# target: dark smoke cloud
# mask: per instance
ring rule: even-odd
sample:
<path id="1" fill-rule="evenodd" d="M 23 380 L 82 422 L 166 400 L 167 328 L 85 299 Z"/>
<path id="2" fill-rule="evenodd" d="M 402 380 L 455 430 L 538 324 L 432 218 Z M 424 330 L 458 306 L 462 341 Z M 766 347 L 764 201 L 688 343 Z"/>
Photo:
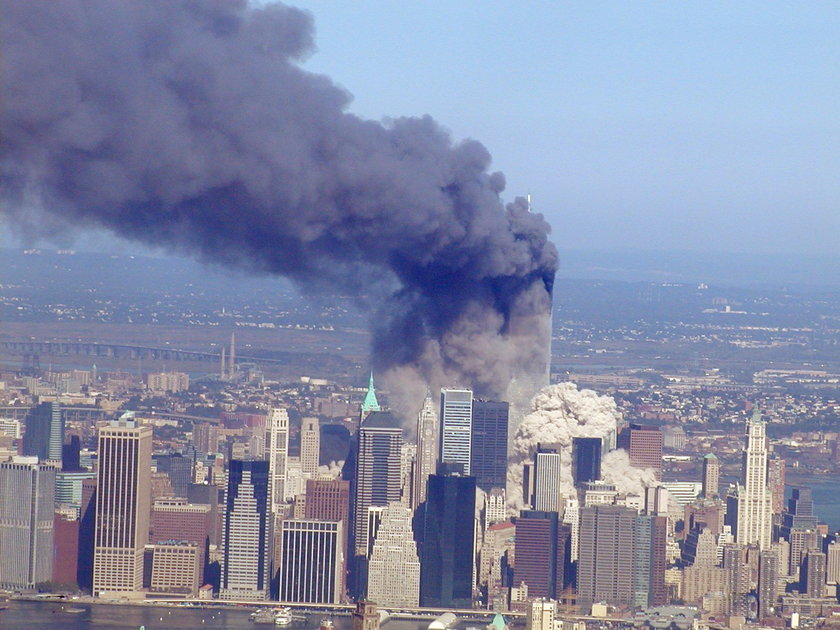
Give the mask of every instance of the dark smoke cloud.
<path id="1" fill-rule="evenodd" d="M 543 216 L 530 213 L 521 199 L 505 208 L 500 200 L 504 176 L 489 172 L 490 155 L 478 141 L 453 142 L 448 133 L 429 117 L 397 119 L 383 125 L 346 113 L 350 96 L 325 77 L 303 71 L 297 64 L 313 50 L 312 21 L 307 13 L 280 4 L 252 7 L 242 1 L 172 0 L 3 0 L 2 5 L 2 196 L 4 212 L 25 229 L 46 231 L 58 225 L 106 227 L 121 236 L 229 266 L 287 276 L 302 286 L 369 296 L 375 326 L 374 361 L 397 375 L 413 372 L 436 384 L 457 380 L 492 395 L 504 395 L 511 382 L 544 374 L 548 348 L 547 325 L 556 257 Z"/>

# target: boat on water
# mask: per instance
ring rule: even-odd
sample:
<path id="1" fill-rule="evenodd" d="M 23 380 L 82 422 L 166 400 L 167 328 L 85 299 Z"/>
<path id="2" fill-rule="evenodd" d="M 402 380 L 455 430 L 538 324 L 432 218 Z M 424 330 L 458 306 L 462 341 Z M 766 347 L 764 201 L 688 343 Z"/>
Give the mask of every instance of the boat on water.
<path id="1" fill-rule="evenodd" d="M 257 624 L 271 624 L 277 626 L 286 626 L 291 624 L 293 620 L 293 616 L 290 608 L 285 607 L 281 608 L 265 608 L 259 609 L 251 614 L 249 618 L 253 622 Z"/>
<path id="2" fill-rule="evenodd" d="M 331 618 L 323 618 L 320 622 L 319 630 L 334 630 L 334 624 Z"/>

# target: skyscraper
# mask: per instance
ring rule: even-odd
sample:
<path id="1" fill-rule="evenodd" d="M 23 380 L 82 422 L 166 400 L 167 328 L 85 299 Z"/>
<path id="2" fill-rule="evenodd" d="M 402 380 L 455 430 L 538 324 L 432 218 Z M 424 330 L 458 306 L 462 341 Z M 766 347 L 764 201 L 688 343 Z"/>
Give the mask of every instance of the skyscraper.
<path id="1" fill-rule="evenodd" d="M 768 484 L 771 497 L 771 511 L 772 515 L 781 514 L 784 512 L 785 495 L 786 461 L 774 455 L 768 461 Z"/>
<path id="2" fill-rule="evenodd" d="M 778 587 L 777 586 L 779 574 L 779 557 L 776 550 L 761 551 L 759 557 L 758 594 L 758 619 L 760 620 L 773 616 Z"/>
<path id="3" fill-rule="evenodd" d="M 593 603 L 601 601 L 618 606 L 633 606 L 635 597 L 634 563 L 635 559 L 637 510 L 615 505 L 598 505 L 580 508 L 579 548 L 577 580 L 578 604 L 585 613 Z"/>
<path id="4" fill-rule="evenodd" d="M 413 501 L 412 507 L 415 508 L 426 500 L 427 481 L 430 474 L 435 474 L 438 455 L 439 434 L 438 419 L 430 392 L 428 391 L 418 416 L 417 427 L 417 449 L 415 461 Z"/>
<path id="5" fill-rule="evenodd" d="M 306 417 L 302 419 L 301 436 L 301 444 L 300 451 L 301 471 L 305 478 L 310 478 L 318 472 L 320 449 L 320 434 L 319 419 L 311 417 Z"/>
<path id="6" fill-rule="evenodd" d="M 771 541 L 771 503 L 772 499 L 767 482 L 767 460 L 768 454 L 765 427 L 756 406 L 753 415 L 747 424 L 747 444 L 743 456 L 742 479 L 737 491 L 738 501 L 736 541 L 740 544 L 758 544 L 761 550 L 769 549 Z"/>
<path id="7" fill-rule="evenodd" d="M 281 515 L 284 511 L 286 502 L 286 482 L 288 466 L 289 420 L 287 410 L 283 408 L 272 408 L 269 418 L 269 470 L 270 508 L 272 513 Z"/>
<path id="8" fill-rule="evenodd" d="M 54 401 L 42 403 L 30 410 L 25 419 L 25 432 L 23 438 L 23 455 L 37 457 L 42 461 L 48 460 L 61 462 L 62 458 L 62 449 L 64 441 L 65 426 L 60 404 Z"/>
<path id="9" fill-rule="evenodd" d="M 460 465 L 462 474 L 470 475 L 472 432 L 472 419 L 473 395 L 471 390 L 459 389 L 442 389 L 440 418 L 441 422 L 440 443 L 440 462 Z"/>
<path id="10" fill-rule="evenodd" d="M 529 501 L 537 511 L 551 511 L 561 513 L 563 509 L 563 498 L 561 494 L 562 482 L 562 447 L 558 444 L 549 444 L 539 443 L 534 458 L 534 489 L 533 496 Z"/>
<path id="11" fill-rule="evenodd" d="M 278 595 L 279 601 L 299 603 L 339 603 L 343 594 L 344 558 L 342 546 L 344 536 L 341 521 L 331 521 L 285 519 L 280 524 L 279 546 Z"/>
<path id="12" fill-rule="evenodd" d="M 474 531 L 476 491 L 475 478 L 466 476 L 437 474 L 429 476 L 427 498 L 418 520 L 422 523 L 420 554 L 421 569 L 420 578 L 420 605 L 424 607 L 457 608 L 471 608 L 472 602 L 475 546 Z"/>
<path id="13" fill-rule="evenodd" d="M 0 463 L 0 588 L 14 590 L 33 590 L 38 583 L 51 580 L 53 565 L 54 524 L 54 490 L 55 468 L 39 463 L 37 457 L 24 456 Z"/>
<path id="14" fill-rule="evenodd" d="M 224 599 L 263 600 L 268 597 L 270 578 L 270 548 L 272 532 L 272 521 L 269 503 L 269 462 L 252 460 L 232 460 L 229 465 L 222 538 L 223 550 L 220 597 Z"/>
<path id="15" fill-rule="evenodd" d="M 305 519 L 343 521 L 345 532 L 349 521 L 348 517 L 350 490 L 348 481 L 341 479 L 311 479 L 306 482 Z"/>
<path id="16" fill-rule="evenodd" d="M 663 436 L 659 427 L 636 424 L 630 424 L 619 436 L 619 447 L 627 449 L 631 465 L 638 468 L 654 470 L 657 480 L 661 480 L 663 444 Z"/>
<path id="17" fill-rule="evenodd" d="M 801 566 L 800 573 L 800 592 L 806 593 L 809 597 L 818 598 L 825 596 L 826 568 L 826 554 L 815 550 L 811 550 L 806 553 Z"/>
<path id="18" fill-rule="evenodd" d="M 142 590 L 144 548 L 148 540 L 151 493 L 149 471 L 151 466 L 152 428 L 148 425 L 140 425 L 130 419 L 122 419 L 100 427 L 98 437 L 98 462 L 94 546 L 93 591 L 96 595 L 136 596 Z"/>
<path id="19" fill-rule="evenodd" d="M 720 461 L 714 453 L 709 453 L 704 456 L 702 474 L 702 494 L 704 498 L 711 499 L 717 497 L 719 492 Z"/>
<path id="20" fill-rule="evenodd" d="M 352 466 L 350 544 L 351 553 L 350 588 L 355 597 L 361 597 L 366 591 L 367 559 L 370 551 L 369 544 L 371 538 L 369 514 L 371 507 L 383 507 L 392 502 L 400 500 L 401 484 L 401 455 L 402 431 L 396 418 L 390 412 L 374 411 L 367 415 L 358 430 L 352 450 L 344 467 Z"/>
<path id="21" fill-rule="evenodd" d="M 475 476 L 478 487 L 487 492 L 492 488 L 504 488 L 506 483 L 508 434 L 509 403 L 479 400 L 474 400 L 472 407 L 472 437 L 469 474 Z"/>
<path id="22" fill-rule="evenodd" d="M 514 582 L 517 586 L 524 582 L 528 587 L 528 597 L 560 599 L 566 580 L 566 566 L 570 561 L 568 557 L 571 534 L 571 527 L 559 521 L 557 512 L 549 511 L 523 510 L 516 522 Z"/>
<path id="23" fill-rule="evenodd" d="M 412 511 L 400 503 L 390 503 L 382 512 L 382 518 L 375 540 L 369 563 L 368 598 L 383 607 L 414 608 L 419 607 L 420 581 L 420 564 L 412 524 Z"/>
<path id="24" fill-rule="evenodd" d="M 602 438 L 573 437 L 573 443 L 572 456 L 573 460 L 572 465 L 572 470 L 574 482 L 576 486 L 581 486 L 585 483 L 599 480 L 601 476 L 601 460 L 603 445 Z"/>

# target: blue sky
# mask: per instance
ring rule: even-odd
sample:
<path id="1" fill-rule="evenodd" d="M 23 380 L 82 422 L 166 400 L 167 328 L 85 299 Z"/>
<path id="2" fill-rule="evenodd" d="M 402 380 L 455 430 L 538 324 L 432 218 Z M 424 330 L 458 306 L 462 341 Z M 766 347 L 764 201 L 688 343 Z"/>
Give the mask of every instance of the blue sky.
<path id="1" fill-rule="evenodd" d="M 458 138 L 476 138 L 486 145 L 508 180 L 507 197 L 531 192 L 535 208 L 549 217 L 559 247 L 801 254 L 836 254 L 840 233 L 840 3 L 508 2 L 461 0 L 457 2 L 291 2 L 314 14 L 318 50 L 303 67 L 327 75 L 354 95 L 351 111 L 370 119 L 431 113 Z"/>

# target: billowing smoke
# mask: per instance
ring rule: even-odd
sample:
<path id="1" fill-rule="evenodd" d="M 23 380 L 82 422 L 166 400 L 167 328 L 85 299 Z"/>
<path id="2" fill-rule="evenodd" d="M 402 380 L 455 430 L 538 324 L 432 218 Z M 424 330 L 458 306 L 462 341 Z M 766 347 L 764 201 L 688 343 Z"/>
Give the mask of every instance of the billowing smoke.
<path id="1" fill-rule="evenodd" d="M 562 447 L 561 466 L 562 492 L 567 495 L 575 493 L 571 464 L 573 437 L 594 437 L 613 440 L 621 416 L 613 399 L 590 390 L 579 390 L 575 384 L 566 382 L 544 388 L 532 400 L 530 413 L 526 415 L 518 427 L 514 436 L 508 472 L 508 503 L 517 510 L 524 503 L 522 495 L 523 463 L 532 459 L 539 443 L 555 443 Z M 618 491 L 624 493 L 641 493 L 645 485 L 651 485 L 655 480 L 654 472 L 631 467 L 626 451 L 620 450 L 608 453 L 602 460 L 602 477 L 606 482 L 615 484 Z"/>
<path id="2" fill-rule="evenodd" d="M 547 223 L 520 198 L 505 207 L 499 197 L 505 186 L 503 174 L 490 172 L 491 155 L 473 140 L 454 143 L 447 132 L 429 117 L 395 119 L 382 125 L 345 112 L 351 97 L 327 78 L 303 71 L 298 65 L 313 49 L 312 18 L 305 12 L 279 4 L 251 6 L 243 0 L 48 0 L 27 2 L 2 1 L 2 202 L 14 225 L 37 234 L 74 227 L 102 226 L 121 236 L 221 265 L 289 277 L 306 290 L 357 295 L 375 323 L 373 353 L 378 369 L 403 368 L 394 374 L 420 376 L 432 386 L 449 383 L 471 385 L 482 395 L 503 396 L 511 384 L 525 391 L 545 382 L 549 342 L 550 295 L 557 262 Z"/>

